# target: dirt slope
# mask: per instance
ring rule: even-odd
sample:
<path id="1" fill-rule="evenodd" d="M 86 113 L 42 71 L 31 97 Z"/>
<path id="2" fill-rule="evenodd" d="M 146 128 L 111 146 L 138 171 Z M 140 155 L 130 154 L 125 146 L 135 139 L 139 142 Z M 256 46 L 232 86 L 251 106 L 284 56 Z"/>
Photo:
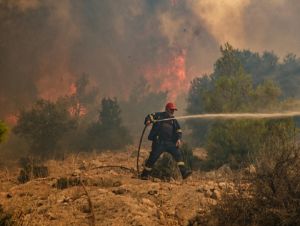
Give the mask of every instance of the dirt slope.
<path id="1" fill-rule="evenodd" d="M 135 167 L 136 156 L 130 150 L 120 153 L 107 152 L 99 154 L 82 154 L 70 157 L 63 161 L 47 161 L 50 172 L 50 176 L 46 178 L 35 179 L 23 184 L 17 184 L 17 172 L 2 172 L 0 176 L 0 203 L 6 211 L 13 212 L 23 225 L 135 225 L 188 225 L 190 220 L 197 214 L 206 213 L 208 205 L 215 204 L 221 197 L 221 193 L 227 189 L 232 188 L 233 184 L 227 176 L 231 172 L 223 169 L 219 171 L 206 173 L 194 172 L 192 176 L 185 181 L 179 180 L 168 182 L 161 181 L 157 179 L 143 181 L 136 178 L 133 171 L 114 167 L 100 168 L 109 165 L 121 165 L 130 169 Z M 57 189 L 57 180 L 62 177 L 76 179 L 80 178 L 82 183 L 62 189 Z M 142 159 L 147 156 L 147 152 L 142 150 Z"/>

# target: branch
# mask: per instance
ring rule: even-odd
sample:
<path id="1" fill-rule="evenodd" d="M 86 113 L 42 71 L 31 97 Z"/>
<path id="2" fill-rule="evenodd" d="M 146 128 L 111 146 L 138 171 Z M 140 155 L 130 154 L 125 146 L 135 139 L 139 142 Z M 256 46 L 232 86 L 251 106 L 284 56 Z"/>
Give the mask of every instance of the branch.
<path id="1" fill-rule="evenodd" d="M 95 226 L 96 225 L 95 222 L 95 217 L 93 205 L 89 194 L 84 184 L 81 179 L 80 177 L 80 183 L 83 188 L 88 200 L 89 207 L 91 214 L 91 220 L 90 224 L 91 226 Z"/>
<path id="2" fill-rule="evenodd" d="M 91 169 L 92 170 L 102 168 L 118 168 L 132 172 L 136 172 L 135 171 L 133 168 L 129 168 L 124 166 L 112 165 L 106 165 L 104 166 L 98 166 Z"/>

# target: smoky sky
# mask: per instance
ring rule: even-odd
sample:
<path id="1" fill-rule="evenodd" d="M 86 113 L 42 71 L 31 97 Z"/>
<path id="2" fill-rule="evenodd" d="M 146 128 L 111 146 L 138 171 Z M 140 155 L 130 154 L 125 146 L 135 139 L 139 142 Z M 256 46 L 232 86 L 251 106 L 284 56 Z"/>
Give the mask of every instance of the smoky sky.
<path id="1" fill-rule="evenodd" d="M 144 75 L 146 68 L 156 68 L 168 65 L 171 57 L 184 50 L 186 77 L 184 83 L 188 83 L 194 77 L 211 71 L 215 61 L 219 56 L 219 47 L 227 41 L 235 47 L 249 49 L 260 52 L 266 51 L 273 51 L 281 57 L 290 52 L 300 54 L 300 33 L 298 27 L 300 2 L 295 0 L 225 0 L 221 1 L 199 0 L 124 0 L 117 1 L 107 0 L 59 0 L 0 0 L 0 118 L 8 113 L 12 113 L 21 106 L 27 106 L 40 97 L 54 99 L 69 92 L 70 85 L 84 73 L 88 74 L 93 85 L 97 87 L 102 96 L 115 96 L 119 98 L 126 98 L 134 86 Z M 158 72 L 154 75 L 156 81 L 162 79 L 165 75 Z M 153 87 L 159 83 L 152 83 Z"/>

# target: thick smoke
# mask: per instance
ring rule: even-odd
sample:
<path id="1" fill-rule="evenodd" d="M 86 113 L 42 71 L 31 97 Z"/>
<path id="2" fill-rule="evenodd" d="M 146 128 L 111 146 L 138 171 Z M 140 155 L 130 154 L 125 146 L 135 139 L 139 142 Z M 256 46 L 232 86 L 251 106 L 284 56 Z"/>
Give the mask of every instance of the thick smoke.
<path id="1" fill-rule="evenodd" d="M 211 70 L 214 62 L 219 55 L 219 46 L 227 42 L 238 48 L 249 48 L 257 51 L 272 50 L 282 56 L 288 52 L 299 54 L 300 50 L 298 25 L 300 2 L 295 0 L 225 0 L 221 1 L 199 0 L 125 0 L 121 1 L 103 0 L 82 1 L 78 0 L 0 0 L 0 118 L 13 113 L 21 106 L 27 106 L 39 97 L 54 99 L 69 92 L 72 83 L 84 73 L 88 74 L 103 96 L 127 97 L 134 84 L 143 76 L 151 85 L 153 90 L 171 90 L 170 98 L 175 98 L 178 93 L 186 90 L 191 79 Z"/>

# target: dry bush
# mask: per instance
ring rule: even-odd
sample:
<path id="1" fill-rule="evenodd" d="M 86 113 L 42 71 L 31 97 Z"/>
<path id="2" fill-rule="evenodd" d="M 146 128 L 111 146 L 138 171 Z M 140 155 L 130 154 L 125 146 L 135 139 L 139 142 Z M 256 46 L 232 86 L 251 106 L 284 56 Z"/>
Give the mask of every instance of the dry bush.
<path id="1" fill-rule="evenodd" d="M 212 219 L 216 219 L 213 225 L 232 226 L 236 225 L 263 226 L 269 225 L 276 226 L 293 226 L 300 225 L 300 173 L 299 169 L 300 165 L 300 148 L 297 144 L 296 139 L 296 130 L 292 133 L 288 133 L 282 132 L 280 125 L 276 125 L 270 132 L 270 136 L 266 139 L 263 147 L 256 156 L 256 174 L 248 178 L 249 188 L 245 190 L 240 190 L 232 194 L 225 194 L 221 202 L 217 205 L 210 208 L 210 213 L 200 220 L 197 218 L 191 220 L 194 226 L 204 222 L 208 222 Z"/>
<path id="2" fill-rule="evenodd" d="M 164 153 L 162 157 L 158 160 L 154 166 L 152 171 L 151 176 L 162 179 L 162 180 L 169 181 L 172 179 L 179 179 L 181 176 L 176 162 L 169 153 Z M 196 162 L 199 161 L 193 154 L 192 150 L 185 142 L 180 149 L 185 165 L 188 169 L 192 169 L 195 164 L 196 167 Z"/>
<path id="3" fill-rule="evenodd" d="M 59 178 L 54 186 L 58 189 L 63 189 L 68 188 L 74 186 L 79 186 L 81 183 L 80 178 L 75 177 L 65 178 L 67 177 L 62 177 L 60 178 Z"/>
<path id="4" fill-rule="evenodd" d="M 169 181 L 172 179 L 179 179 L 180 175 L 179 171 L 178 170 L 177 165 L 175 161 L 169 153 L 164 153 L 162 157 L 157 161 L 153 168 L 152 173 L 151 171 L 151 176 L 158 178 L 165 181 Z"/>
<path id="5" fill-rule="evenodd" d="M 9 226 L 14 225 L 13 218 L 13 216 L 11 214 L 7 213 L 3 210 L 2 206 L 0 204 L 0 226 Z"/>
<path id="6" fill-rule="evenodd" d="M 18 178 L 17 178 L 20 183 L 25 183 L 31 179 L 32 178 L 41 178 L 49 176 L 49 172 L 47 167 L 42 165 L 41 164 L 38 160 L 26 157 L 27 158 L 20 158 L 19 163 L 22 169 L 20 171 Z"/>

